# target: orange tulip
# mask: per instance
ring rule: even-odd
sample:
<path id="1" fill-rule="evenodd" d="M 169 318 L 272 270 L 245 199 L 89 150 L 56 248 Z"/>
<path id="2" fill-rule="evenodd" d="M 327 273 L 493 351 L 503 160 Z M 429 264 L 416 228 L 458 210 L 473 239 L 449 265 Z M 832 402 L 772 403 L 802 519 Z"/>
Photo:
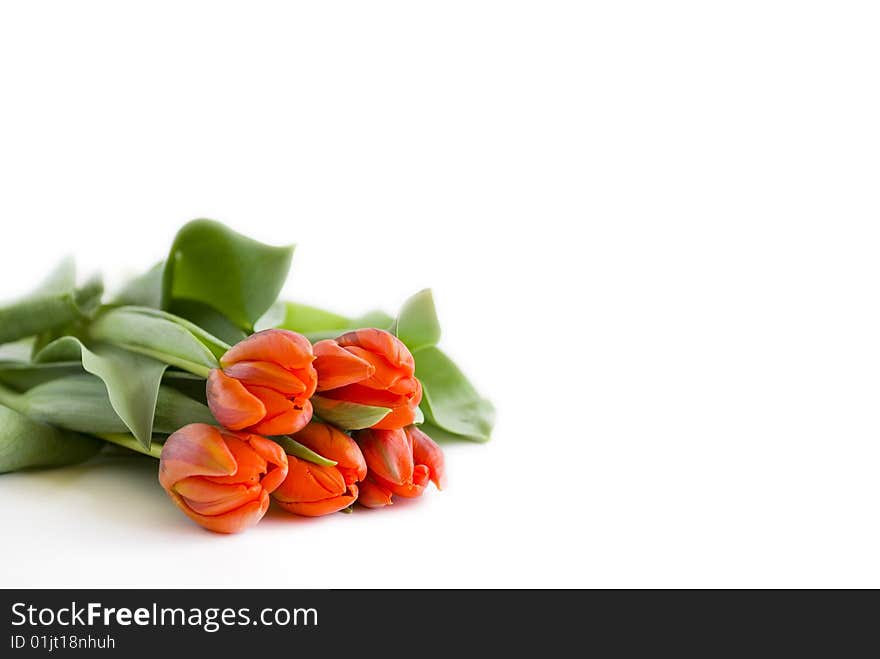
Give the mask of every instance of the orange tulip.
<path id="1" fill-rule="evenodd" d="M 258 435 L 225 431 L 206 424 L 190 424 L 177 431 L 166 440 L 161 453 L 159 471 L 159 481 L 176 505 L 189 517 L 205 528 L 220 533 L 237 533 L 255 525 L 265 514 L 270 503 L 269 494 L 283 482 L 288 472 L 287 456 L 278 444 Z"/>
<path id="2" fill-rule="evenodd" d="M 232 430 L 243 430 L 262 435 L 279 435 L 295 433 L 306 425 L 312 417 L 312 405 L 309 399 L 314 393 L 317 383 L 317 375 L 313 364 L 314 356 L 310 342 L 300 334 L 286 330 L 270 329 L 252 335 L 231 348 L 220 360 L 221 369 L 213 369 L 208 378 L 206 393 L 209 407 L 219 423 Z"/>
<path id="3" fill-rule="evenodd" d="M 307 516 L 319 516 L 339 511 L 351 505 L 358 497 L 358 482 L 366 476 L 367 466 L 359 447 L 349 436 L 333 427 L 322 423 L 312 422 L 292 438 L 328 459 L 338 462 L 336 466 L 322 466 L 288 455 L 290 468 L 285 480 L 272 496 L 280 506 L 291 513 Z"/>
<path id="4" fill-rule="evenodd" d="M 446 482 L 445 465 L 442 450 L 429 436 L 414 426 L 410 426 L 405 429 L 389 430 L 366 429 L 357 433 L 357 440 L 368 466 L 368 474 L 361 486 L 359 502 L 368 507 L 381 507 L 392 503 L 392 494 L 407 497 L 417 497 L 422 494 L 429 481 L 433 481 L 438 489 L 444 489 Z"/>
<path id="5" fill-rule="evenodd" d="M 318 375 L 317 391 L 325 398 L 392 409 L 382 420 L 371 427 L 378 429 L 398 429 L 414 423 L 416 411 L 422 397 L 422 387 L 415 375 L 415 363 L 412 355 L 406 346 L 389 332 L 369 327 L 346 333 L 334 340 L 324 340 L 315 344 L 314 351 L 316 356 L 315 365 Z"/>

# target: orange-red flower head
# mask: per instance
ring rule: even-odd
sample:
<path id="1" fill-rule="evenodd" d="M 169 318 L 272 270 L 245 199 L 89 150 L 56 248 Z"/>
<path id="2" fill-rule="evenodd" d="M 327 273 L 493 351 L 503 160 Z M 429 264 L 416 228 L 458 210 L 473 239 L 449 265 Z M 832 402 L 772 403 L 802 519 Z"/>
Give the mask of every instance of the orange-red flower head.
<path id="1" fill-rule="evenodd" d="M 398 429 L 414 423 L 416 411 L 422 397 L 422 387 L 415 375 L 415 364 L 412 354 L 402 342 L 387 331 L 371 328 L 349 332 L 333 340 L 320 341 L 314 345 L 315 365 L 318 375 L 317 390 L 322 397 L 366 405 L 391 408 L 391 412 L 372 427 L 378 429 Z"/>
<path id="2" fill-rule="evenodd" d="M 219 423 L 232 430 L 243 430 L 262 435 L 279 435 L 295 433 L 306 425 L 312 417 L 312 405 L 309 399 L 314 393 L 317 385 L 317 375 L 313 364 L 314 356 L 310 342 L 300 334 L 282 329 L 270 329 L 252 335 L 231 348 L 220 360 L 221 369 L 212 369 L 207 382 L 207 398 L 210 409 Z"/>
<path id="3" fill-rule="evenodd" d="M 288 455 L 290 468 L 285 480 L 272 496 L 281 507 L 290 512 L 306 516 L 319 516 L 339 511 L 351 505 L 358 497 L 358 482 L 366 476 L 367 466 L 358 445 L 348 435 L 326 424 L 312 422 L 294 436 L 295 440 L 326 458 L 337 462 L 337 466 L 322 466 Z"/>
<path id="4" fill-rule="evenodd" d="M 368 466 L 368 474 L 361 486 L 359 502 L 368 507 L 381 507 L 392 503 L 392 494 L 407 497 L 417 497 L 422 494 L 429 481 L 433 481 L 439 490 L 445 487 L 446 478 L 444 458 L 441 448 L 426 434 L 414 426 L 410 426 L 405 429 L 387 430 L 366 429 L 357 433 L 357 440 Z"/>
<path id="5" fill-rule="evenodd" d="M 223 533 L 236 533 L 255 525 L 265 514 L 269 505 L 269 495 L 283 482 L 288 472 L 287 456 L 278 444 L 258 435 L 226 431 L 204 424 L 190 424 L 177 431 L 166 440 L 162 450 L 159 469 L 159 481 L 174 502 L 188 516 L 202 526 L 212 531 Z"/>

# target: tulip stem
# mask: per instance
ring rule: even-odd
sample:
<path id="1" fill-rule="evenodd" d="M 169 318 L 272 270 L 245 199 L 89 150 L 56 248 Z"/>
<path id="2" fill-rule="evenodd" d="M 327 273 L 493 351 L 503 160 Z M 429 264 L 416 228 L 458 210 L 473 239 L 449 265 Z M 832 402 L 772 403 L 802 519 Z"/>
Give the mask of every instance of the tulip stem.
<path id="1" fill-rule="evenodd" d="M 160 458 L 163 445 L 158 443 L 152 443 L 149 449 L 144 448 L 133 435 L 122 433 L 94 433 L 94 436 L 117 445 L 157 459 Z"/>

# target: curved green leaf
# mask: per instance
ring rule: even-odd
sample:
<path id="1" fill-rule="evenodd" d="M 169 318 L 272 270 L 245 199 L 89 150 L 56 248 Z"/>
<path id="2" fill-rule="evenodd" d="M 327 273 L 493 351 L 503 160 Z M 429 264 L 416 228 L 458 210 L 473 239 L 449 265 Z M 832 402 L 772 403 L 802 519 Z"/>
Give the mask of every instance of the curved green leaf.
<path id="1" fill-rule="evenodd" d="M 459 441 L 474 441 L 473 438 L 467 436 L 455 434 L 441 428 L 431 423 L 425 422 L 419 426 L 420 430 L 427 434 L 430 438 L 439 443 L 451 443 Z"/>
<path id="2" fill-rule="evenodd" d="M 10 362 L 0 362 L 0 383 L 19 391 L 23 391 L 55 379 L 66 376 L 85 373 L 79 357 L 74 361 L 62 361 L 51 363 Z"/>
<path id="3" fill-rule="evenodd" d="M 36 387 L 21 395 L 19 403 L 16 407 L 30 418 L 63 428 L 86 433 L 126 433 L 130 430 L 115 411 L 110 401 L 106 386 L 100 379 L 92 375 L 79 375 L 55 380 Z M 210 410 L 204 405 L 167 386 L 159 386 L 153 428 L 156 433 L 169 434 L 190 423 L 217 424 Z"/>
<path id="4" fill-rule="evenodd" d="M 310 341 L 315 342 L 323 339 L 334 338 L 350 330 L 367 327 L 386 329 L 392 326 L 394 319 L 383 311 L 375 310 L 358 317 L 348 317 L 305 304 L 279 301 L 257 322 L 254 329 L 258 331 L 270 328 L 286 329 L 304 334 Z"/>
<path id="5" fill-rule="evenodd" d="M 111 405 L 125 425 L 145 448 L 149 449 L 153 430 L 153 424 L 160 383 L 168 364 L 143 354 L 132 352 L 111 344 L 98 343 L 88 348 L 76 338 L 68 336 L 59 339 L 50 344 L 34 357 L 38 361 L 52 355 L 70 356 L 76 349 L 80 352 L 83 369 L 99 377 L 105 384 Z"/>
<path id="6" fill-rule="evenodd" d="M 475 441 L 489 441 L 494 423 L 495 409 L 488 400 L 481 397 L 467 378 L 451 359 L 436 347 L 427 347 L 415 352 L 416 374 L 423 386 L 423 398 L 421 406 L 427 422 L 451 433 Z"/>
<path id="7" fill-rule="evenodd" d="M 90 350 L 83 346 L 82 359 L 83 367 L 89 372 L 104 380 L 112 407 L 142 445 L 149 450 L 152 438 L 153 424 L 160 383 L 167 364 L 143 355 L 134 353 L 111 345 L 99 345 Z"/>
<path id="8" fill-rule="evenodd" d="M 138 314 L 164 320 L 179 326 L 187 330 L 218 359 L 230 349 L 230 345 L 226 342 L 212 334 L 201 326 L 187 319 L 162 310 L 144 307 L 135 307 L 124 307 L 116 310 L 117 313 Z"/>
<path id="9" fill-rule="evenodd" d="M 308 305 L 292 302 L 283 302 L 279 301 L 261 318 L 255 328 L 257 330 L 272 328 L 280 328 L 305 334 L 330 330 L 343 330 L 350 325 L 351 319 L 344 316 Z"/>
<path id="10" fill-rule="evenodd" d="M 42 348 L 33 355 L 33 362 L 36 364 L 47 364 L 77 361 L 81 361 L 81 356 L 82 344 L 76 337 L 70 336 L 66 336 L 56 339 Z"/>
<path id="11" fill-rule="evenodd" d="M 164 269 L 163 282 L 162 308 L 169 309 L 173 300 L 183 299 L 197 301 L 215 308 L 241 327 L 250 330 L 256 322 L 274 303 L 286 280 L 293 253 L 293 246 L 273 247 L 248 238 L 215 221 L 201 219 L 190 222 L 179 231 L 173 243 Z"/>
<path id="12" fill-rule="evenodd" d="M 272 439 L 282 447 L 286 454 L 323 466 L 331 467 L 337 465 L 337 462 L 326 458 L 288 436 L 277 436 Z"/>
<path id="13" fill-rule="evenodd" d="M 322 420 L 344 430 L 355 430 L 369 427 L 377 423 L 391 411 L 389 408 L 364 405 L 343 401 L 339 401 L 319 396 L 313 396 L 311 400 L 314 408 L 314 413 Z"/>
<path id="14" fill-rule="evenodd" d="M 223 354 L 229 346 L 188 321 L 159 310 L 137 307 L 120 307 L 103 312 L 89 327 L 89 336 L 94 340 L 111 344 L 164 362 L 205 377 L 210 370 L 218 367 L 217 357 Z"/>
<path id="15" fill-rule="evenodd" d="M 65 432 L 28 418 L 22 414 L 0 404 L 0 474 L 27 468 L 60 466 L 80 462 L 96 454 L 101 448 L 102 442 L 96 439 L 70 432 Z"/>
<path id="16" fill-rule="evenodd" d="M 441 336 L 441 330 L 437 316 L 431 289 L 424 289 L 411 297 L 405 302 L 392 328 L 392 332 L 413 352 L 425 347 L 434 346 L 438 343 Z"/>
<path id="17" fill-rule="evenodd" d="M 188 300 L 173 300 L 169 311 L 176 316 L 190 321 L 211 335 L 220 339 L 227 344 L 233 345 L 245 339 L 249 335 L 219 311 L 205 304 Z"/>

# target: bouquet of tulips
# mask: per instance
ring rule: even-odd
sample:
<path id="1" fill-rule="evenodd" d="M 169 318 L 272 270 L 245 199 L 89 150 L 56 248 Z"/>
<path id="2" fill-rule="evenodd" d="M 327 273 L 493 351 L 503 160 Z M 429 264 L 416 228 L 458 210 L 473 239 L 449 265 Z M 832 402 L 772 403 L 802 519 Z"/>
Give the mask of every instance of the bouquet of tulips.
<path id="1" fill-rule="evenodd" d="M 168 257 L 106 301 L 99 277 L 77 285 L 74 261 L 64 261 L 35 292 L 0 309 L 0 473 L 38 467 L 62 466 L 85 460 L 112 444 L 159 459 L 158 481 L 178 508 L 204 528 L 221 533 L 241 532 L 260 521 L 272 501 L 293 515 L 318 516 L 351 509 L 354 503 L 373 508 L 390 505 L 396 497 L 419 497 L 431 482 L 441 489 L 445 480 L 444 457 L 438 441 L 489 439 L 493 423 L 493 406 L 477 392 L 457 366 L 437 345 L 441 334 L 430 290 L 421 291 L 407 300 L 395 318 L 379 311 L 353 318 L 277 298 L 288 276 L 293 248 L 263 245 L 210 220 L 196 220 L 184 226 L 174 239 Z"/>

